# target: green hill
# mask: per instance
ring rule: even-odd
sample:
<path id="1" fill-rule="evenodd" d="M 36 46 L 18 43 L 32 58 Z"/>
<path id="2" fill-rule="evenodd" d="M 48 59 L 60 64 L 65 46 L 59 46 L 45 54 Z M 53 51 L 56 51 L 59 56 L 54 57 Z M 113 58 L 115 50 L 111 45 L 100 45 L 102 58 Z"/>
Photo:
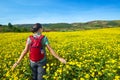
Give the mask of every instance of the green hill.
<path id="1" fill-rule="evenodd" d="M 96 20 L 94 21 L 87 22 L 81 23 L 56 23 L 42 24 L 44 27 L 44 31 L 70 31 L 81 30 L 96 29 L 103 28 L 116 27 L 120 27 L 120 20 L 110 20 L 112 21 L 105 20 L 107 21 L 103 20 Z M 6 31 L 4 32 L 11 31 L 9 32 L 14 31 L 16 31 L 14 32 L 19 31 L 21 32 L 26 31 L 30 31 L 30 28 L 35 24 L 14 24 L 14 26 L 13 24 L 14 28 L 12 27 L 11 29 L 13 30 L 9 30 L 6 26 L 7 25 L 0 25 L 0 32 L 3 31 L 3 32 Z"/>

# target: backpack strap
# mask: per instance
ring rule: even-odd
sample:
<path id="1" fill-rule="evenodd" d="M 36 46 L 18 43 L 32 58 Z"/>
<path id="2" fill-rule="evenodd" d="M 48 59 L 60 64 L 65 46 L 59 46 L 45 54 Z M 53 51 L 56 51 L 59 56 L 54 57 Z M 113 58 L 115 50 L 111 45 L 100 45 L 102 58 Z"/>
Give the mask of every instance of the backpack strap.
<path id="1" fill-rule="evenodd" d="M 40 35 L 39 39 L 42 40 L 44 37 L 44 35 Z"/>
<path id="2" fill-rule="evenodd" d="M 40 35 L 38 39 L 39 39 L 39 44 L 41 42 L 42 45 L 42 40 L 44 37 L 44 35 Z"/>
<path id="3" fill-rule="evenodd" d="M 44 37 L 44 35 L 40 35 L 38 39 L 41 41 Z M 29 37 L 32 42 L 34 39 L 33 35 L 30 35 Z"/>
<path id="4" fill-rule="evenodd" d="M 30 35 L 29 37 L 32 42 L 34 39 L 33 35 Z"/>

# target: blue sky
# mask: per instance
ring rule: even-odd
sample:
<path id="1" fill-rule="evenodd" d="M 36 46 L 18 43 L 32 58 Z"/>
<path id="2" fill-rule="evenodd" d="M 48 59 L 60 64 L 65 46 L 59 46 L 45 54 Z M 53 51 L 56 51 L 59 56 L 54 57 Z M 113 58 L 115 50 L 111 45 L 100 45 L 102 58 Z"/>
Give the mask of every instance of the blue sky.
<path id="1" fill-rule="evenodd" d="M 35 22 L 44 23 L 67 23 L 80 22 L 84 22 L 96 20 L 120 20 L 120 1 L 118 0 L 1 0 L 0 3 L 0 24 L 8 24 L 8 22 L 11 22 L 12 24 L 16 24 L 33 23 L 37 23 Z"/>

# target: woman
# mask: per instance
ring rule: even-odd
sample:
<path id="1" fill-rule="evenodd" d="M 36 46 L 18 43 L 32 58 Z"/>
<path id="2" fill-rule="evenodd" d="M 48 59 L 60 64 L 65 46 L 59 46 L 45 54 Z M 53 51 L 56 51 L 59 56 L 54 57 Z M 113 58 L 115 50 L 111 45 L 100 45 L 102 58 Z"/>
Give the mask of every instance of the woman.
<path id="1" fill-rule="evenodd" d="M 32 27 L 32 31 L 34 34 L 32 36 L 28 37 L 25 48 L 21 54 L 17 62 L 13 65 L 12 69 L 14 69 L 20 62 L 29 50 L 30 50 L 29 59 L 30 57 L 30 64 L 32 71 L 33 76 L 33 80 L 43 80 L 43 78 L 42 78 L 45 73 L 45 69 L 42 67 L 46 65 L 46 54 L 45 47 L 47 47 L 47 48 L 53 56 L 59 60 L 61 62 L 65 64 L 66 62 L 66 60 L 58 56 L 54 51 L 49 44 L 49 42 L 46 36 L 42 35 L 42 30 L 43 32 L 42 25 L 38 23 L 37 23 Z"/>

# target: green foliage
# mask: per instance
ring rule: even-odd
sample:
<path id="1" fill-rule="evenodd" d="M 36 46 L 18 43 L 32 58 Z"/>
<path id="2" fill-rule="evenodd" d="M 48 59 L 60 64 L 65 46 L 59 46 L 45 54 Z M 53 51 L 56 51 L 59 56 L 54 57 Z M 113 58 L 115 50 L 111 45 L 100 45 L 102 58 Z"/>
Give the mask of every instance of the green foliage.
<path id="1" fill-rule="evenodd" d="M 107 21 L 95 20 L 97 21 L 92 21 L 84 23 L 70 23 L 72 24 L 66 23 L 54 23 L 46 24 L 42 24 L 44 29 L 44 31 L 48 32 L 53 31 L 60 31 L 64 32 L 69 31 L 73 31 L 84 30 L 97 29 L 111 27 L 120 27 L 120 20 Z M 34 25 L 32 24 L 23 24 L 13 25 L 10 23 L 9 22 L 7 26 L 2 26 L 0 23 L 0 32 L 30 32 L 30 28 Z"/>
<path id="2" fill-rule="evenodd" d="M 10 23 L 8 23 L 8 27 L 11 28 L 14 26 Z"/>

